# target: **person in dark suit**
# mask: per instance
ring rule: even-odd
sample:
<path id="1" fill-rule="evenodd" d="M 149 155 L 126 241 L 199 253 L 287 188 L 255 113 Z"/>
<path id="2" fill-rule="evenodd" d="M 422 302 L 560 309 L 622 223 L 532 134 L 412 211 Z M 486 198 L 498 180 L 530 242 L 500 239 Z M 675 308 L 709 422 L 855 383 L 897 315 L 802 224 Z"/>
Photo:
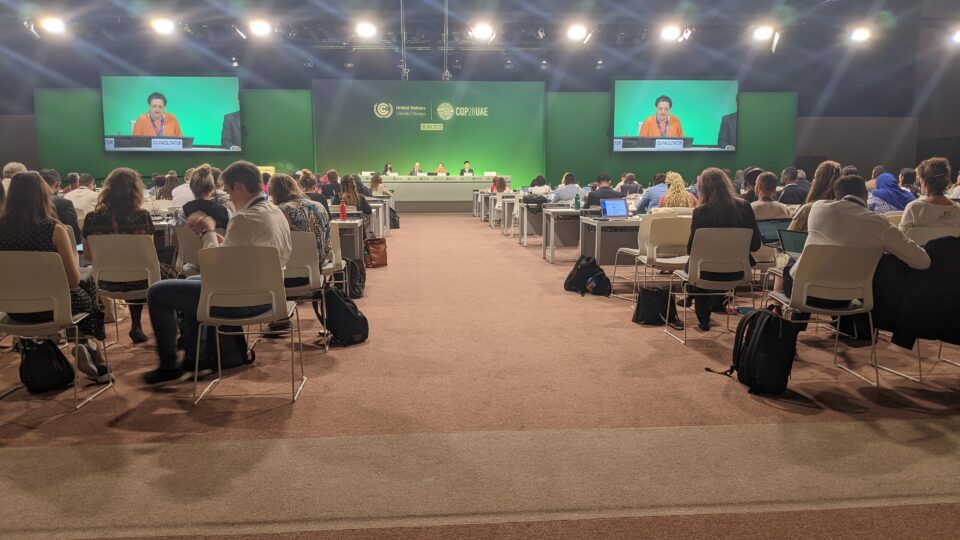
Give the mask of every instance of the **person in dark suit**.
<path id="1" fill-rule="evenodd" d="M 585 209 L 589 208 L 594 205 L 599 205 L 602 199 L 607 199 L 624 198 L 624 194 L 611 188 L 611 177 L 603 172 L 597 176 L 597 182 L 598 186 L 596 190 L 589 192 L 586 197 L 583 207 Z"/>
<path id="2" fill-rule="evenodd" d="M 753 231 L 750 246 L 750 252 L 758 251 L 762 244 L 762 238 L 751 205 L 736 195 L 733 191 L 732 184 L 724 172 L 716 168 L 709 168 L 700 173 L 700 193 L 699 204 L 693 211 L 690 234 L 687 246 L 688 254 L 692 250 L 695 233 L 699 228 L 743 228 Z M 711 311 L 723 308 L 721 296 L 699 296 L 694 298 L 695 310 L 700 330 L 707 331 L 710 327 L 710 315 Z M 735 281 L 743 277 L 741 272 L 727 273 L 704 272 L 703 277 L 712 281 Z M 711 292 L 691 287 L 690 292 Z M 751 264 L 755 263 L 751 257 Z"/>
<path id="3" fill-rule="evenodd" d="M 472 170 L 471 165 L 469 161 L 464 161 L 463 167 L 460 171 L 460 176 L 473 175 L 474 175 L 474 171 Z"/>
<path id="4" fill-rule="evenodd" d="M 734 112 L 723 116 L 721 122 L 718 137 L 718 146 L 725 149 L 733 149 L 737 146 L 738 128 L 738 113 Z"/>
<path id="5" fill-rule="evenodd" d="M 424 174 L 424 173 L 419 162 L 415 163 L 414 168 L 410 170 L 409 175 L 410 176 L 416 176 Z"/>
<path id="6" fill-rule="evenodd" d="M 221 147 L 232 150 L 240 150 L 242 145 L 242 139 L 243 131 L 239 110 L 228 114 L 223 117 L 223 124 L 221 134 Z"/>
<path id="7" fill-rule="evenodd" d="M 39 172 L 42 178 L 49 187 L 55 211 L 58 219 L 62 224 L 71 228 L 74 234 L 74 238 L 78 242 L 82 241 L 81 231 L 78 221 L 77 213 L 73 202 L 64 198 L 59 195 L 59 190 L 61 183 L 61 177 L 58 171 L 51 169 L 44 169 Z"/>

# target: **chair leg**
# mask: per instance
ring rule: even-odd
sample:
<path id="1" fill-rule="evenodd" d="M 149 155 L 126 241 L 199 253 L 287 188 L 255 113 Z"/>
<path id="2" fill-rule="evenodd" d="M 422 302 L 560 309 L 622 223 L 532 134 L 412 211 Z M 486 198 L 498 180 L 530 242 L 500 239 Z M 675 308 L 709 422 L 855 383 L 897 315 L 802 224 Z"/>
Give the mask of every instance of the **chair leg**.
<path id="1" fill-rule="evenodd" d="M 217 377 L 206 386 L 198 397 L 197 394 L 199 371 L 200 345 L 202 334 L 208 326 L 204 323 L 199 324 L 196 346 L 194 377 L 194 406 L 198 405 L 199 403 L 216 384 L 219 383 L 222 377 L 222 371 L 219 341 L 219 329 L 217 326 L 214 334 L 217 360 Z"/>
<path id="2" fill-rule="evenodd" d="M 873 333 L 872 317 L 870 317 L 871 340 L 870 363 L 875 369 L 876 380 L 872 381 L 861 374 L 838 362 L 838 348 L 840 331 L 834 333 L 835 337 L 834 352 L 834 366 L 853 375 L 874 387 L 879 388 L 879 372 L 875 363 L 876 349 L 876 339 Z M 836 317 L 836 324 L 839 325 L 839 317 Z"/>
<path id="3" fill-rule="evenodd" d="M 304 371 L 302 352 L 302 342 L 300 338 L 300 324 L 298 310 L 295 310 L 296 324 L 296 330 L 291 327 L 290 331 L 291 387 L 292 402 L 296 401 L 306 382 L 306 377 Z M 296 383 L 295 360 L 295 353 L 296 344 L 299 344 L 301 347 L 300 356 L 301 378 L 299 388 Z M 296 343 L 294 339 L 294 331 L 297 335 Z"/>
<path id="4" fill-rule="evenodd" d="M 682 309 L 683 313 L 681 321 L 683 326 L 683 335 L 682 339 L 669 331 L 670 327 L 669 323 L 665 324 L 664 331 L 669 336 L 683 344 L 685 344 L 687 339 L 687 323 L 686 318 L 687 310 L 686 306 L 687 302 L 687 291 L 683 281 L 681 281 L 683 300 L 684 305 Z M 674 293 L 672 285 L 673 285 L 675 276 L 672 274 L 670 279 L 667 298 L 666 313 L 669 314 L 671 306 L 671 303 L 675 303 L 675 295 L 680 294 L 681 293 Z M 680 311 L 680 308 L 675 308 L 679 311 Z"/>
<path id="5" fill-rule="evenodd" d="M 74 367 L 73 365 L 75 379 L 74 380 L 74 409 L 77 410 L 91 401 L 109 389 L 114 387 L 114 379 L 111 371 L 111 378 L 108 384 L 102 387 L 83 400 L 82 402 L 78 402 L 78 387 L 80 383 L 78 367 L 78 359 L 80 343 L 80 334 L 78 326 L 73 326 L 75 339 L 74 356 Z M 103 350 L 104 354 L 104 361 L 109 371 L 109 364 L 106 357 L 106 348 L 104 344 Z"/>

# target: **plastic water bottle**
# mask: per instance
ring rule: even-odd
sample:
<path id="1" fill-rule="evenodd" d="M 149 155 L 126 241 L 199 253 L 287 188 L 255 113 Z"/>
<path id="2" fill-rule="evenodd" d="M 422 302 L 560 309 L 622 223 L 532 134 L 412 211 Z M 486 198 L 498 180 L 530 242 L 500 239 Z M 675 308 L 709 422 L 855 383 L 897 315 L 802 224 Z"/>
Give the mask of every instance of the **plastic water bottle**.
<path id="1" fill-rule="evenodd" d="M 345 202 L 341 200 L 339 208 L 339 212 L 340 218 L 341 221 L 345 221 L 347 218 L 347 210 Z"/>
<path id="2" fill-rule="evenodd" d="M 579 210 L 581 207 L 581 202 L 580 195 L 579 193 L 575 194 L 575 195 L 573 208 Z"/>

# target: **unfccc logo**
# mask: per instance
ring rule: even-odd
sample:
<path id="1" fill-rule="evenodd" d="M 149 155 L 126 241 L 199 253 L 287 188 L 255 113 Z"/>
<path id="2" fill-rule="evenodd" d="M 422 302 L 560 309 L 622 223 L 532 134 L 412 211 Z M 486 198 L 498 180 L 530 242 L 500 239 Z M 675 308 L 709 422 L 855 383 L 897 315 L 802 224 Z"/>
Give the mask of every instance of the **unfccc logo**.
<path id="1" fill-rule="evenodd" d="M 394 111 L 392 104 L 383 102 L 374 104 L 374 112 L 376 117 L 382 119 L 390 118 Z"/>
<path id="2" fill-rule="evenodd" d="M 439 105 L 437 109 L 437 113 L 440 119 L 446 121 L 452 119 L 454 115 L 455 111 L 453 106 L 449 103 L 444 102 Z"/>

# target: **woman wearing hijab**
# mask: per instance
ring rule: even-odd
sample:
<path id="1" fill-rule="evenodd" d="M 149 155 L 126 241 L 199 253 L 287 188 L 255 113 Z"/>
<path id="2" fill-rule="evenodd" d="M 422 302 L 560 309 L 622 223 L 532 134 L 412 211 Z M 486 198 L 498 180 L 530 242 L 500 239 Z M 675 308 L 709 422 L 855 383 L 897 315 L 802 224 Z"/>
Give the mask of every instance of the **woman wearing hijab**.
<path id="1" fill-rule="evenodd" d="M 896 177 L 890 173 L 883 173 L 877 177 L 877 188 L 870 193 L 867 203 L 869 209 L 875 212 L 880 213 L 895 211 L 903 211 L 907 204 L 915 200 L 915 196 L 911 193 L 900 188 Z"/>
<path id="2" fill-rule="evenodd" d="M 659 207 L 664 208 L 692 208 L 697 206 L 697 198 L 693 195 L 687 192 L 683 177 L 678 173 L 669 171 L 666 175 L 666 183 L 668 187 L 667 193 L 660 199 Z"/>

